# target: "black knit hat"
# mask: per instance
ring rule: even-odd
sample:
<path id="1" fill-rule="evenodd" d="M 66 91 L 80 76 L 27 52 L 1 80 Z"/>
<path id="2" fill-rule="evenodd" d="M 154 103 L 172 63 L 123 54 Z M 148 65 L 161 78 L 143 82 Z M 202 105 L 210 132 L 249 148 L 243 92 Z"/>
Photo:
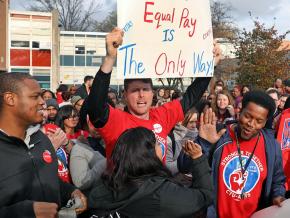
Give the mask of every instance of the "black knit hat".
<path id="1" fill-rule="evenodd" d="M 45 101 L 47 102 L 46 103 L 47 107 L 51 106 L 57 109 L 58 110 L 59 110 L 59 106 L 56 100 L 54 99 L 49 99 Z"/>

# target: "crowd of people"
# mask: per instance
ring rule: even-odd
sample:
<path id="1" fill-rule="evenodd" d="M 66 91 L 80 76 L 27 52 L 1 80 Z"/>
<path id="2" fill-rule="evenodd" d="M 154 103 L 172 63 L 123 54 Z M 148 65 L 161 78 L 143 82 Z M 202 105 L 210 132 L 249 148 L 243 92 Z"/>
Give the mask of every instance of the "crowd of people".
<path id="1" fill-rule="evenodd" d="M 117 47 L 122 44 L 123 32 L 116 28 L 106 36 L 106 46 L 107 54 L 101 67 L 95 76 L 86 76 L 81 86 L 61 84 L 55 93 L 50 90 L 41 90 L 39 84 L 29 75 L 18 73 L 4 73 L 0 75 L 0 128 L 1 172 L 0 187 L 2 193 L 0 200 L 0 217 L 56 217 L 61 210 L 68 208 L 67 202 L 71 199 L 80 199 L 81 204 L 73 212 L 79 217 L 249 217 L 256 211 L 271 205 L 282 206 L 284 200 L 289 197 L 290 181 L 289 154 L 290 79 L 276 79 L 275 84 L 267 90 L 251 90 L 251 86 L 243 84 L 236 85 L 229 91 L 222 80 L 216 80 L 211 88 L 209 85 L 211 78 L 196 78 L 184 93 L 166 88 L 153 89 L 152 79 L 124 79 L 124 91 L 118 93 L 110 87 L 110 78 L 117 54 Z M 220 55 L 219 50 L 214 47 L 215 64 L 219 62 Z"/>

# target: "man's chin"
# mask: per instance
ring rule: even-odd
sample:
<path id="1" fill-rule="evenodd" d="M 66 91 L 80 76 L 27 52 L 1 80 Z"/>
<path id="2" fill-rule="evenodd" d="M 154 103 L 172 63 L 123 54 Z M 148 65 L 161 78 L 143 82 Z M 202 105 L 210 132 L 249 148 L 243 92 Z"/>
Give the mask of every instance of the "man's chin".
<path id="1" fill-rule="evenodd" d="M 242 134 L 241 135 L 241 139 L 245 140 L 249 140 L 251 137 L 250 136 L 246 136 Z"/>
<path id="2" fill-rule="evenodd" d="M 149 110 L 134 110 L 136 111 L 131 111 L 130 113 L 139 117 L 146 116 L 149 112 Z"/>
<path id="3" fill-rule="evenodd" d="M 251 134 L 253 133 L 249 134 L 246 134 L 242 132 L 240 136 L 243 140 L 249 140 L 257 135 L 258 134 Z"/>
<path id="4" fill-rule="evenodd" d="M 141 115 L 141 116 L 146 114 L 149 113 L 149 108 L 147 107 L 139 107 L 135 108 L 131 108 L 133 109 L 128 108 L 130 112 L 139 116 Z"/>
<path id="5" fill-rule="evenodd" d="M 142 116 L 147 114 L 149 112 L 145 111 L 141 110 L 143 111 L 136 111 L 136 113 L 138 116 Z"/>
<path id="6" fill-rule="evenodd" d="M 39 124 L 43 124 L 43 123 L 45 120 L 43 116 L 39 117 L 38 119 L 38 117 L 34 120 L 33 125 Z"/>

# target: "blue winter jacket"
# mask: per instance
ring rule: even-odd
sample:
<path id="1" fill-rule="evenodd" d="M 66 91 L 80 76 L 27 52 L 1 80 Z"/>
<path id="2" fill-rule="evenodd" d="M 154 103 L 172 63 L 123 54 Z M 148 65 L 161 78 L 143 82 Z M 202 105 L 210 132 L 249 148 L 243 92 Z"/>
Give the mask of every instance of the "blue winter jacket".
<path id="1" fill-rule="evenodd" d="M 285 176 L 283 171 L 281 151 L 280 147 L 275 139 L 272 131 L 267 129 L 262 129 L 262 133 L 264 137 L 266 153 L 267 171 L 267 177 L 264 183 L 259 204 L 259 209 L 261 209 L 272 205 L 272 199 L 278 196 L 285 196 L 285 189 L 284 185 L 285 181 Z M 211 163 L 214 188 L 215 197 L 214 201 L 214 205 L 216 208 L 218 199 L 217 200 L 218 175 L 219 166 L 222 155 L 223 147 L 232 142 L 229 133 L 228 128 L 226 132 L 215 145 L 200 137 L 197 138 L 196 142 L 202 146 L 203 151 L 208 157 Z M 190 164 L 191 159 L 182 151 L 178 159 L 178 167 L 181 172 L 187 172 L 188 167 Z"/>

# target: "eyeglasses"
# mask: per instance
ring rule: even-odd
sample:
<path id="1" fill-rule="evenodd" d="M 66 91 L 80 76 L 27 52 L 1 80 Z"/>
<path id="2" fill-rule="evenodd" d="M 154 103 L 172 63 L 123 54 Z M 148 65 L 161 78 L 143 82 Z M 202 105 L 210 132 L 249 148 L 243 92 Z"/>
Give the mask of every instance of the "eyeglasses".
<path id="1" fill-rule="evenodd" d="M 64 117 L 64 119 L 68 119 L 71 120 L 75 119 L 79 119 L 79 115 L 74 114 L 76 115 L 71 115 L 67 117 Z"/>

